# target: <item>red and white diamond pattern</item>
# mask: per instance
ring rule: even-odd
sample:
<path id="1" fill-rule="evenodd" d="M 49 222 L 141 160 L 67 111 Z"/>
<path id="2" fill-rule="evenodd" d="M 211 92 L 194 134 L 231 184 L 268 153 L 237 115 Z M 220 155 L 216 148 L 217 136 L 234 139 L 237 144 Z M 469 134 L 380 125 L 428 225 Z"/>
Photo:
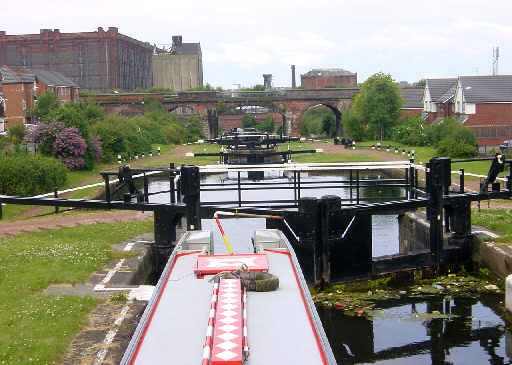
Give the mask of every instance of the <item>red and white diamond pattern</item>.
<path id="1" fill-rule="evenodd" d="M 241 291 L 241 283 L 239 279 L 221 279 L 219 285 L 218 298 L 213 345 L 212 352 L 211 365 L 223 364 L 236 365 L 242 364 L 242 314 Z"/>

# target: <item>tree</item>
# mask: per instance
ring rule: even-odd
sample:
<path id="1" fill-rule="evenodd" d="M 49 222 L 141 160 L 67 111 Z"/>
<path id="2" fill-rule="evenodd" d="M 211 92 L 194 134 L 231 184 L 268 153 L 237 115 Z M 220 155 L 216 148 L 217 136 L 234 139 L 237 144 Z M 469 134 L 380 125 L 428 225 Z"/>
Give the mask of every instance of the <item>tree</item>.
<path id="1" fill-rule="evenodd" d="M 28 111 L 34 117 L 41 119 L 47 117 L 51 111 L 56 109 L 59 107 L 59 103 L 57 97 L 55 93 L 50 91 L 47 91 L 37 96 L 37 101 L 34 108 Z"/>
<path id="2" fill-rule="evenodd" d="M 390 127 L 391 127 L 399 120 L 399 113 L 403 103 L 403 99 L 400 94 L 398 84 L 392 79 L 391 75 L 379 72 L 369 77 L 362 85 L 360 89 L 360 93 L 354 97 L 353 106 L 354 109 L 362 119 L 366 123 L 374 128 L 378 139 L 383 140 L 386 136 Z"/>
<path id="3" fill-rule="evenodd" d="M 266 117 L 264 122 L 255 126 L 256 129 L 262 132 L 274 133 L 274 117 L 272 114 L 268 114 Z"/>
<path id="4" fill-rule="evenodd" d="M 324 135 L 330 136 L 334 129 L 335 128 L 336 120 L 335 116 L 331 113 L 330 114 L 326 114 L 322 119 L 322 131 L 326 134 Z"/>
<path id="5" fill-rule="evenodd" d="M 341 123 L 342 122 L 344 133 L 349 137 L 357 141 L 360 141 L 364 139 L 372 132 L 367 125 L 362 123 L 361 117 L 357 114 L 353 108 L 343 110 Z"/>
<path id="6" fill-rule="evenodd" d="M 426 81 L 425 79 L 421 79 L 418 81 L 413 83 L 412 86 L 412 87 L 417 88 L 424 88 L 426 85 Z"/>
<path id="7" fill-rule="evenodd" d="M 256 118 L 254 115 L 250 114 L 244 114 L 244 116 L 242 118 L 242 124 L 243 128 L 247 128 L 256 126 L 257 122 Z"/>

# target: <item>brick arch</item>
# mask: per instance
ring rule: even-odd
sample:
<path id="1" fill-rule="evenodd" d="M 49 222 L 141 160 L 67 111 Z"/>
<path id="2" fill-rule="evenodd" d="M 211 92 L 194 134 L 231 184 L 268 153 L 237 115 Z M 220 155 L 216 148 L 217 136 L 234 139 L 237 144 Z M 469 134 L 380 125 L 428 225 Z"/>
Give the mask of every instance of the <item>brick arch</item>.
<path id="1" fill-rule="evenodd" d="M 282 106 L 276 104 L 276 103 L 265 101 L 260 100 L 247 100 L 243 101 L 229 102 L 225 104 L 225 108 L 223 112 L 218 114 L 222 114 L 229 110 L 233 110 L 239 107 L 248 107 L 252 106 L 265 108 L 269 109 L 268 114 L 272 114 L 272 115 L 276 116 L 277 114 L 281 116 L 281 121 L 274 121 L 274 125 L 279 125 L 280 124 L 284 126 L 286 118 L 285 113 Z"/>
<path id="2" fill-rule="evenodd" d="M 338 105 L 332 105 L 336 103 L 317 103 L 319 104 L 314 104 L 304 109 L 300 115 L 299 122 L 301 121 L 304 114 L 308 111 L 316 107 L 320 107 L 322 106 L 327 108 L 333 112 L 335 116 L 335 130 L 336 136 L 340 136 L 343 134 L 343 130 L 342 126 L 341 121 L 342 110 L 340 110 Z"/>
<path id="3" fill-rule="evenodd" d="M 193 110 L 196 111 L 200 118 L 207 116 L 207 108 L 202 105 L 198 105 L 197 103 L 191 103 L 189 104 L 176 104 L 167 106 L 163 104 L 166 109 L 170 112 L 171 112 L 179 108 L 188 108 Z"/>
<path id="4" fill-rule="evenodd" d="M 343 133 L 343 129 L 341 123 L 341 115 L 344 108 L 350 104 L 350 100 L 342 100 L 338 99 L 334 100 L 295 100 L 287 101 L 283 104 L 287 111 L 287 118 L 285 131 L 289 134 L 295 136 L 300 136 L 300 128 L 302 117 L 306 111 L 316 106 L 324 106 L 332 110 L 336 118 L 336 136 L 341 136 Z"/>

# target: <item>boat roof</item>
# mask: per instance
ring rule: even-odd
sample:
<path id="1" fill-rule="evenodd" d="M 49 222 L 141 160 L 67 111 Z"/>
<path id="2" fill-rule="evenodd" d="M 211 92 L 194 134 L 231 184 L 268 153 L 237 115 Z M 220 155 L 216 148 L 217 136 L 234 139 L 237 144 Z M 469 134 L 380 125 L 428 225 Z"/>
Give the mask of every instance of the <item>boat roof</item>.
<path id="1" fill-rule="evenodd" d="M 292 251 L 282 250 L 265 250 L 270 272 L 279 277 L 279 288 L 272 292 L 247 292 L 248 337 L 250 355 L 245 364 L 320 364 L 335 363 L 332 353 L 301 273 L 295 271 L 296 259 Z M 134 338 L 138 336 L 138 341 L 133 339 L 127 351 L 133 354 L 129 362 L 126 354 L 122 362 L 128 364 L 156 364 L 161 363 L 198 364 L 202 360 L 206 329 L 208 324 L 210 306 L 213 284 L 210 280 L 215 275 L 206 275 L 201 279 L 192 273 L 198 257 L 203 253 L 199 251 L 175 253 L 174 259 L 168 263 L 154 297 L 141 321 L 145 323 L 137 329 Z"/>

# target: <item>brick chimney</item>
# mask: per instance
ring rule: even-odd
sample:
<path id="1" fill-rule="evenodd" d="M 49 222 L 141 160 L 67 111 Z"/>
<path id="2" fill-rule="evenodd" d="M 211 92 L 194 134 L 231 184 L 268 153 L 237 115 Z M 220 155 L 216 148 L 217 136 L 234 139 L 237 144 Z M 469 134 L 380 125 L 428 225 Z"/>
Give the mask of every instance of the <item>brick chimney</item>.
<path id="1" fill-rule="evenodd" d="M 172 36 L 172 46 L 175 47 L 181 47 L 182 45 L 182 35 L 175 35 L 177 36 Z"/>
<path id="2" fill-rule="evenodd" d="M 295 69 L 295 65 L 291 65 L 292 77 L 292 88 L 295 88 L 296 86 L 296 82 Z"/>

